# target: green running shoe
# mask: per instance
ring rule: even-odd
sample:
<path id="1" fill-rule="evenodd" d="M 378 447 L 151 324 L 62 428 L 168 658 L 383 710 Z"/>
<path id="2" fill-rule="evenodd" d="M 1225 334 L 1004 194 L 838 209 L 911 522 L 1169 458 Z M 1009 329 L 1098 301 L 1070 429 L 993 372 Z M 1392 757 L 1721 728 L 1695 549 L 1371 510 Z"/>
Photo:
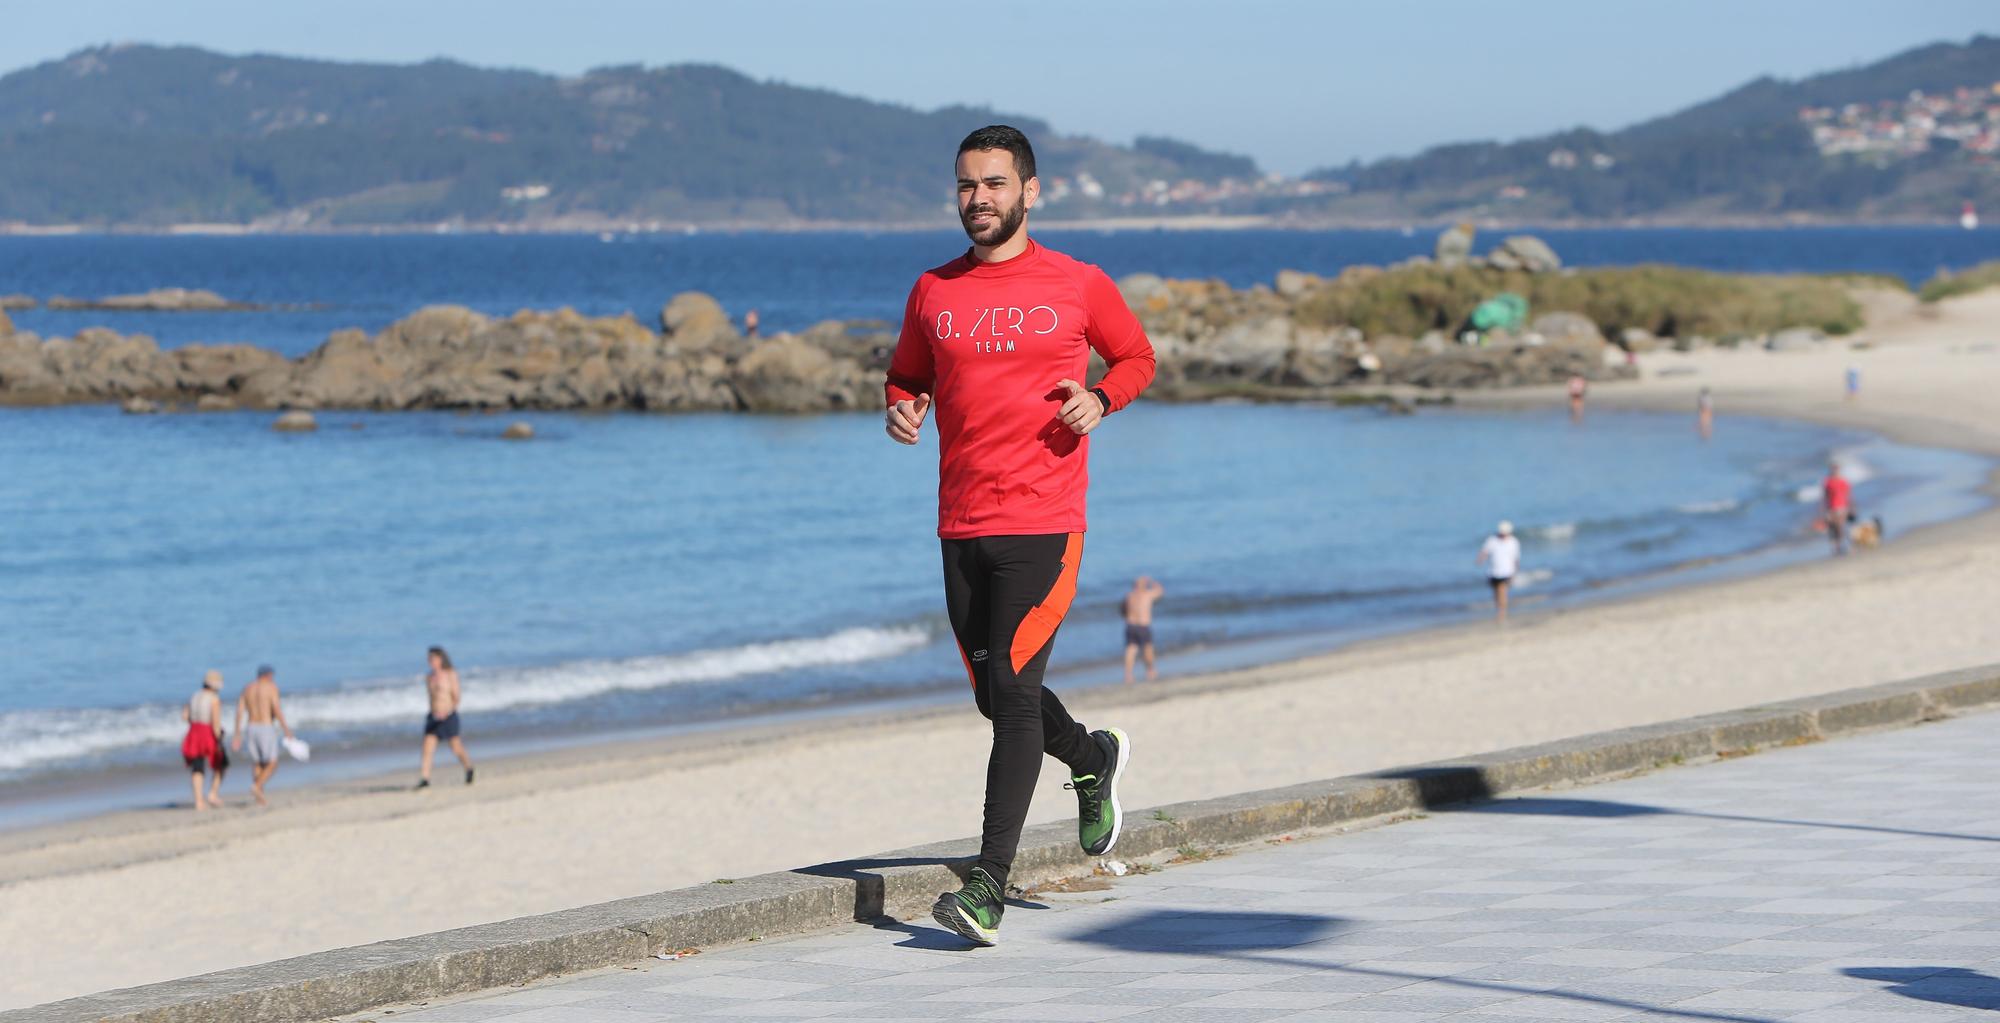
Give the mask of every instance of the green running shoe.
<path id="1" fill-rule="evenodd" d="M 1079 844 L 1088 855 L 1099 856 L 1110 852 L 1119 837 L 1122 824 L 1122 813 L 1117 796 L 1117 784 L 1121 779 L 1129 758 L 1131 742 L 1121 729 L 1111 728 L 1091 733 L 1091 737 L 1105 750 L 1107 766 L 1101 775 L 1075 775 L 1066 787 L 1076 791 L 1079 807 Z"/>
<path id="2" fill-rule="evenodd" d="M 940 925 L 981 946 L 997 945 L 997 931 L 1004 909 L 1002 889 L 983 868 L 973 867 L 963 887 L 957 891 L 940 894 L 933 906 L 933 917 Z"/>

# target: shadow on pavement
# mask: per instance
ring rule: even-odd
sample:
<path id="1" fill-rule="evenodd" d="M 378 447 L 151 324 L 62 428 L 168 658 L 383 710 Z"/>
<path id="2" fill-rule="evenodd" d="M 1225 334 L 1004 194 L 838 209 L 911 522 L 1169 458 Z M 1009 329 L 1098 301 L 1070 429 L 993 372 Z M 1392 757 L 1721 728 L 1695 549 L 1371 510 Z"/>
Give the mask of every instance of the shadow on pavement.
<path id="1" fill-rule="evenodd" d="M 1286 948 L 1326 940 L 1348 923 L 1341 918 L 1302 914 L 1244 911 L 1199 911 L 1153 910 L 1071 935 L 1069 940 L 1125 952 L 1202 954 L 1228 956 L 1245 952 Z"/>
<path id="2" fill-rule="evenodd" d="M 1066 940 L 1126 952 L 1206 956 L 1228 961 L 1246 962 L 1354 976 L 1403 980 L 1412 983 L 1434 983 L 1521 996 L 1546 998 L 1674 1018 L 1735 1023 L 1776 1023 L 1766 1018 L 1678 1009 L 1633 1000 L 1544 987 L 1351 965 L 1283 956 L 1275 952 L 1338 942 L 1337 933 L 1352 923 L 1340 917 L 1249 911 L 1153 910 L 1066 936 Z M 1338 957 L 1338 944 L 1310 950 L 1318 958 Z"/>
<path id="3" fill-rule="evenodd" d="M 1701 819 L 1866 832 L 1980 842 L 2000 842 L 2000 836 L 1914 830 L 1873 825 L 1763 817 L 1688 810 L 1604 800 L 1544 797 L 1509 798 L 1495 795 L 1480 768 L 1446 766 L 1379 773 L 1371 777 L 1411 781 L 1417 785 L 1419 797 L 1427 811 L 1444 812 L 1519 814 L 1611 818 L 1643 816 L 1671 816 Z"/>
<path id="4" fill-rule="evenodd" d="M 1918 1000 L 1968 1008 L 1989 1010 L 2000 1009 L 2000 979 L 1970 969 L 1937 967 L 1856 967 L 1841 970 L 1845 976 L 1888 983 L 1887 992 Z"/>

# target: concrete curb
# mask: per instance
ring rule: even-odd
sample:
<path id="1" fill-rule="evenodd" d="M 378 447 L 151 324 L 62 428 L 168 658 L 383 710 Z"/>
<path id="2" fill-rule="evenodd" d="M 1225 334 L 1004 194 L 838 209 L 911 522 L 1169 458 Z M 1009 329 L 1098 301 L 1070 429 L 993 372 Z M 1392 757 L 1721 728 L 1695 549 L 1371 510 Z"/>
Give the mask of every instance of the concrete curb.
<path id="1" fill-rule="evenodd" d="M 977 842 L 966 838 L 849 861 L 676 890 L 553 913 L 343 949 L 2 1012 L 0 1023 L 204 1023 L 215 1020 L 266 1023 L 320 1019 L 391 1004 L 509 985 L 643 959 L 663 950 L 833 927 L 860 919 L 917 916 L 968 867 Z M 1912 680 L 1405 768 L 1171 805 L 1127 820 L 1117 851 L 1121 859 L 1137 859 L 1180 848 L 1227 846 L 1512 792 L 1603 780 L 1640 771 L 1949 717 L 1956 712 L 2000 705 L 2000 664 Z M 1025 885 L 1087 871 L 1093 859 L 1082 854 L 1069 825 L 1043 825 L 1025 831 L 1015 867 L 1015 880 Z"/>

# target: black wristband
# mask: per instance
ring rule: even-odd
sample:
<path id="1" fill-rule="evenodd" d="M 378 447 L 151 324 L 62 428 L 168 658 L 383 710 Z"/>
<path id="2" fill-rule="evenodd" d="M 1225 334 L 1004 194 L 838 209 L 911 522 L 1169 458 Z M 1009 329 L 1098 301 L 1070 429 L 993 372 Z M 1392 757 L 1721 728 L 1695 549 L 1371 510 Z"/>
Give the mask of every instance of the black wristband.
<path id="1" fill-rule="evenodd" d="M 1098 397 L 1103 407 L 1103 414 L 1108 414 L 1111 410 L 1111 401 L 1106 393 L 1100 388 L 1091 388 L 1091 393 Z"/>

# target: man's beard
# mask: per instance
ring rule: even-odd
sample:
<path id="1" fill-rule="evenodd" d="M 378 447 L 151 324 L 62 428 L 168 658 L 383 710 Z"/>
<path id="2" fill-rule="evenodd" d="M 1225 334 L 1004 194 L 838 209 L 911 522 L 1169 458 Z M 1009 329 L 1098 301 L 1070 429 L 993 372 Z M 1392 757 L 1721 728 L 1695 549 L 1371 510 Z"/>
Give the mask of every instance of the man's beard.
<path id="1" fill-rule="evenodd" d="M 1025 196 L 1012 207 L 1000 215 L 997 221 L 982 232 L 972 226 L 971 219 L 975 213 L 984 211 L 984 208 L 970 209 L 961 212 L 961 224 L 971 241 L 979 246 L 994 247 L 1007 243 L 1019 231 L 1025 221 Z"/>

